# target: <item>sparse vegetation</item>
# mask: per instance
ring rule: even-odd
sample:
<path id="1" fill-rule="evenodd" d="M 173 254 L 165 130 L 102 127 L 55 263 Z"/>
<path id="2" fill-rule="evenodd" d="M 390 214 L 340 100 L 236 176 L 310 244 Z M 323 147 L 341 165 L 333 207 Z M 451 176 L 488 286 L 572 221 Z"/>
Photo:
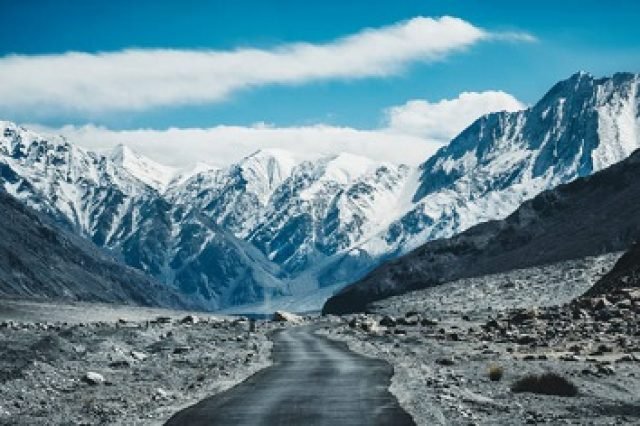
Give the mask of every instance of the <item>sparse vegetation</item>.
<path id="1" fill-rule="evenodd" d="M 491 365 L 488 370 L 488 375 L 491 381 L 500 381 L 502 378 L 504 373 L 504 369 L 500 366 L 496 365 Z"/>
<path id="2" fill-rule="evenodd" d="M 555 373 L 546 373 L 539 375 L 529 375 L 522 378 L 515 382 L 511 387 L 512 392 L 527 392 L 546 395 L 569 396 L 576 396 L 578 393 L 578 388 L 567 379 Z"/>

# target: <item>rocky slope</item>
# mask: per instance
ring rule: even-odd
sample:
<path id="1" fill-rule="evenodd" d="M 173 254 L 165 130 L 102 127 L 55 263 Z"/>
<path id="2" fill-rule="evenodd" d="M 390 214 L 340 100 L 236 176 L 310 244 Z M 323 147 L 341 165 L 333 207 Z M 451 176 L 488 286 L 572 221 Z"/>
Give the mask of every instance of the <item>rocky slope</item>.
<path id="1" fill-rule="evenodd" d="M 17 200 L 0 189 L 0 296 L 82 301 L 97 301 L 154 306 L 188 307 L 193 305 L 176 292 L 136 270 L 120 264 L 89 242 L 69 232 L 60 229 L 40 214 L 26 207 Z"/>
<path id="2" fill-rule="evenodd" d="M 364 310 L 369 302 L 413 290 L 436 285 L 456 279 L 493 273 L 627 249 L 640 235 L 640 192 L 637 183 L 640 178 L 640 150 L 622 162 L 595 174 L 545 192 L 526 202 L 506 219 L 480 224 L 452 238 L 429 242 L 407 255 L 382 265 L 362 280 L 344 289 L 328 300 L 323 309 L 324 313 L 344 313 Z"/>
<path id="3" fill-rule="evenodd" d="M 607 294 L 620 289 L 629 288 L 640 287 L 640 244 L 636 242 L 632 248 L 621 257 L 610 272 L 603 277 L 592 287 L 586 292 L 585 296 L 593 296 Z"/>

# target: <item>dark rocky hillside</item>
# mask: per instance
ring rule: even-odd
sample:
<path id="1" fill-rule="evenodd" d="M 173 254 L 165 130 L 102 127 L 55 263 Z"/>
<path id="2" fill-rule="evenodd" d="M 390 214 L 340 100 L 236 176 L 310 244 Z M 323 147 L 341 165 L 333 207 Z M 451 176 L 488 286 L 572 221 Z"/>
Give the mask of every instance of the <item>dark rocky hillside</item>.
<path id="1" fill-rule="evenodd" d="M 640 287 L 640 244 L 635 243 L 630 250 L 623 255 L 618 261 L 612 270 L 599 280 L 591 289 L 587 291 L 586 296 L 594 296 L 609 293 L 615 290 L 619 289 L 635 287 Z"/>
<path id="2" fill-rule="evenodd" d="M 120 264 L 88 241 L 58 227 L 41 214 L 29 208 L 0 189 L 0 297 L 32 298 L 54 300 L 112 302 L 150 306 L 191 307 L 184 299 L 165 285 L 160 284 L 132 268 Z"/>
<path id="3" fill-rule="evenodd" d="M 454 237 L 430 242 L 408 254 L 380 266 L 362 280 L 347 287 L 328 300 L 323 309 L 323 313 L 343 313 L 361 311 L 371 302 L 413 290 L 433 286 L 456 279 L 476 276 L 627 249 L 640 235 L 640 152 L 636 152 L 626 160 L 600 172 L 544 192 L 523 204 L 505 220 L 491 221 L 476 226 Z"/>

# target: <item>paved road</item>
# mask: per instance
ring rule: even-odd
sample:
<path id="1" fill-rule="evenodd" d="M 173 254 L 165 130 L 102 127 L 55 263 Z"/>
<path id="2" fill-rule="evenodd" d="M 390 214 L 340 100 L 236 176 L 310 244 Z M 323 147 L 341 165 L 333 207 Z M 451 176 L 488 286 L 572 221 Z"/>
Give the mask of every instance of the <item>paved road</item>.
<path id="1" fill-rule="evenodd" d="M 319 425 L 339 426 L 356 425 L 414 425 L 411 417 L 399 407 L 395 398 L 388 391 L 392 369 L 386 362 L 367 358 L 349 351 L 345 345 L 314 334 L 308 328 L 295 328 L 280 332 L 275 336 L 273 349 L 274 365 L 260 372 L 226 392 L 207 399 L 174 415 L 166 424 L 172 426 L 225 425 Z"/>

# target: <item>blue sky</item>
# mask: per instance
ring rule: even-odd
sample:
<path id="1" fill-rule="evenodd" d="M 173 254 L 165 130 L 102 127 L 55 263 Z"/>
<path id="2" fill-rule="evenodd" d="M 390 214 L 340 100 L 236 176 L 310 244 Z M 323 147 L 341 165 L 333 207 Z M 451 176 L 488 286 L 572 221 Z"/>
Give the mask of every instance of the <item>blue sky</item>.
<path id="1" fill-rule="evenodd" d="M 209 128 L 221 125 L 249 126 L 260 121 L 276 127 L 301 127 L 321 124 L 359 129 L 378 129 L 385 126 L 386 110 L 414 99 L 437 102 L 443 99 L 454 99 L 464 92 L 504 91 L 525 104 L 534 103 L 554 83 L 578 70 L 585 70 L 598 76 L 620 71 L 638 72 L 640 68 L 640 2 L 628 1 L 563 0 L 526 2 L 522 1 L 419 0 L 305 1 L 137 1 L 17 1 L 3 0 L 0 30 L 0 56 L 5 59 L 13 53 L 25 57 L 72 52 L 119 52 L 126 49 L 168 49 L 228 52 L 245 48 L 269 51 L 298 42 L 322 45 L 362 32 L 365 28 L 380 29 L 418 17 L 452 16 L 492 34 L 526 34 L 536 38 L 534 42 L 513 38 L 483 40 L 453 49 L 437 60 L 410 59 L 397 70 L 380 76 L 312 78 L 292 82 L 256 84 L 240 88 L 212 101 L 155 104 L 130 110 L 120 107 L 86 111 L 81 108 L 39 108 L 43 101 L 39 98 L 23 106 L 0 102 L 1 118 L 55 128 L 67 125 L 95 125 L 114 130 L 185 128 Z M 50 69 L 45 62 L 36 67 L 45 80 Z M 260 61 L 250 66 L 261 67 Z"/>

